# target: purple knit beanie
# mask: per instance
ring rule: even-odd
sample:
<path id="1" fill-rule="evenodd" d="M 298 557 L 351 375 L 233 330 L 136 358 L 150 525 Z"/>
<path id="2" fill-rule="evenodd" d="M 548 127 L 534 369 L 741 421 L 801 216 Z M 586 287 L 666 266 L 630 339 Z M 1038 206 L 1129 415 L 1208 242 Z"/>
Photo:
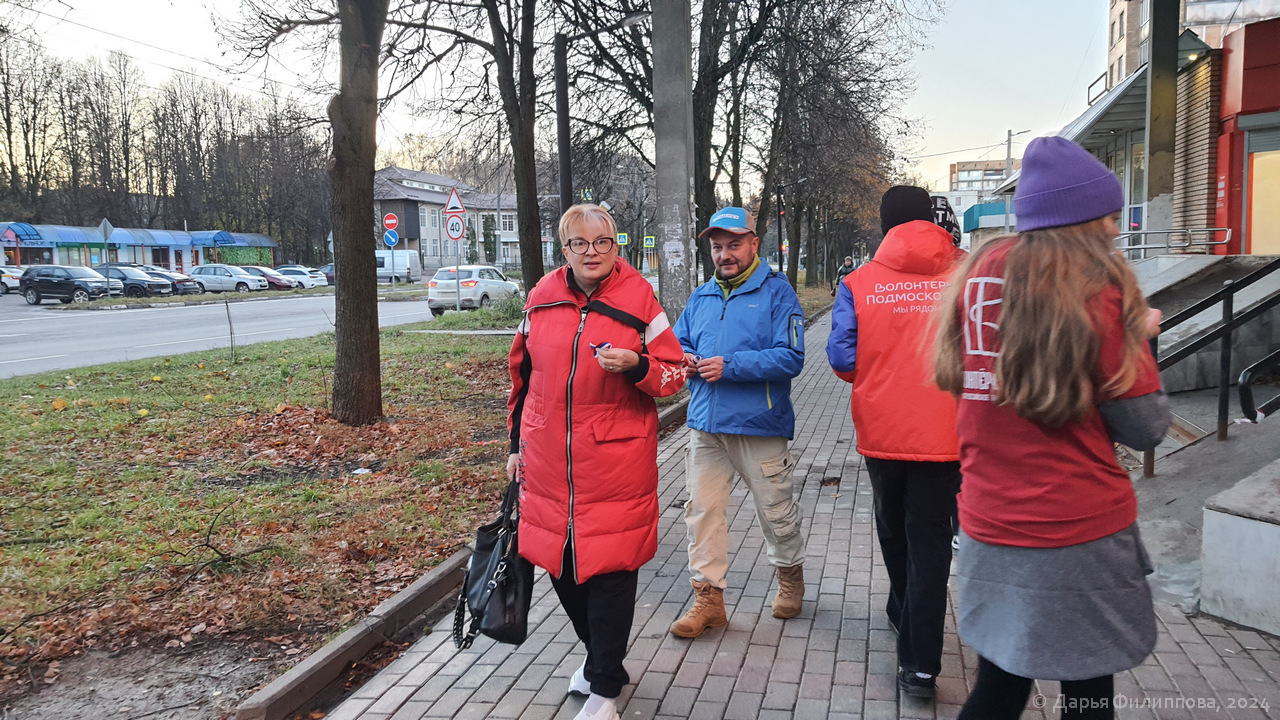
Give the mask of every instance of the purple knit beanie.
<path id="1" fill-rule="evenodd" d="M 1022 232 L 1044 228 L 1079 224 L 1100 218 L 1121 210 L 1124 204 L 1124 194 L 1118 179 L 1109 169 L 1080 145 L 1061 137 L 1040 137 L 1031 141 L 1024 154 L 1021 172 L 1014 198 L 1014 208 L 1017 218 L 1017 231 Z"/>

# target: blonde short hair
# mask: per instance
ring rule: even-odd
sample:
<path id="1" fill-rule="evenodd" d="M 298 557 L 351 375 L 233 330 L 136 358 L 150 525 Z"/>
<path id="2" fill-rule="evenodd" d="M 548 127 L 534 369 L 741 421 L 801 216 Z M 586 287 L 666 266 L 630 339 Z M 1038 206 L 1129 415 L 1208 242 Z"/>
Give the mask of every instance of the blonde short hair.
<path id="1" fill-rule="evenodd" d="M 600 221 L 606 224 L 612 237 L 617 235 L 616 223 L 608 211 L 596 204 L 582 203 L 573 205 L 562 216 L 559 223 L 559 235 L 562 246 L 568 243 L 570 236 L 570 229 L 576 226 L 593 221 Z"/>

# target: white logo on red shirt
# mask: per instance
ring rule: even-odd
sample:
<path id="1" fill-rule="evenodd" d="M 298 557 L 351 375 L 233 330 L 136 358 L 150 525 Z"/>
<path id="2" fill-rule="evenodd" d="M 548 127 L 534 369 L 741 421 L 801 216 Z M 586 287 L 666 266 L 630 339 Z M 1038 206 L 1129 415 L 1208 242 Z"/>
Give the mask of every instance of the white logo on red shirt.
<path id="1" fill-rule="evenodd" d="M 965 290 L 965 311 L 964 338 L 966 355 L 997 357 L 999 352 L 987 348 L 984 336 L 987 329 L 998 332 L 998 324 L 986 319 L 987 308 L 1000 306 L 1002 302 L 1001 286 L 1005 283 L 1002 278 L 988 277 L 975 277 L 967 280 Z"/>

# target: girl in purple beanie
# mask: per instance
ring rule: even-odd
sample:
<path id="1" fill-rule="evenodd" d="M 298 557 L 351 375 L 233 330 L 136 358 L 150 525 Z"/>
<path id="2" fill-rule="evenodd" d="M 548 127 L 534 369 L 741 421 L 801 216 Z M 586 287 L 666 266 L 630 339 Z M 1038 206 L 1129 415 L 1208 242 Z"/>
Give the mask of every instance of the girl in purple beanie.
<path id="1" fill-rule="evenodd" d="M 958 563 L 958 634 L 980 654 L 977 683 L 959 716 L 961 720 L 1017 719 L 1025 707 L 1034 679 L 1061 681 L 1063 718 L 1113 718 L 1113 674 L 1139 665 L 1154 648 L 1157 632 L 1147 575 L 1153 570 L 1137 529 L 1137 501 L 1128 476 L 1115 458 L 1113 440 L 1143 451 L 1161 442 L 1170 421 L 1167 403 L 1147 340 L 1158 331 L 1159 313 L 1148 308 L 1131 269 L 1114 246 L 1124 194 L 1116 177 L 1084 149 L 1066 139 L 1038 138 L 1028 146 L 1014 202 L 1018 234 L 988 242 L 962 265 L 942 301 L 935 357 L 937 385 L 957 396 L 957 425 L 964 482 L 958 500 L 961 529 Z"/>

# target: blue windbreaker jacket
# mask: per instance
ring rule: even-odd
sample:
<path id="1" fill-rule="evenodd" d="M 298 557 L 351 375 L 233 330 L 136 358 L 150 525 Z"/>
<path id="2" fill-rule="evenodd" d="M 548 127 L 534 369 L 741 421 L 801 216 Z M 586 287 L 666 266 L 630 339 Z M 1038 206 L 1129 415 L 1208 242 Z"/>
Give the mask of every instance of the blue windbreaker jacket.
<path id="1" fill-rule="evenodd" d="M 706 358 L 724 356 L 725 362 L 722 378 L 713 384 L 696 377 L 687 383 L 691 393 L 687 419 L 689 427 L 705 432 L 792 438 L 794 431 L 794 416 L 790 396 L 791 379 L 800 374 L 804 364 L 803 313 L 797 297 L 785 278 L 762 261 L 749 279 L 726 299 L 714 278 L 695 290 L 673 330 L 685 351 Z"/>

